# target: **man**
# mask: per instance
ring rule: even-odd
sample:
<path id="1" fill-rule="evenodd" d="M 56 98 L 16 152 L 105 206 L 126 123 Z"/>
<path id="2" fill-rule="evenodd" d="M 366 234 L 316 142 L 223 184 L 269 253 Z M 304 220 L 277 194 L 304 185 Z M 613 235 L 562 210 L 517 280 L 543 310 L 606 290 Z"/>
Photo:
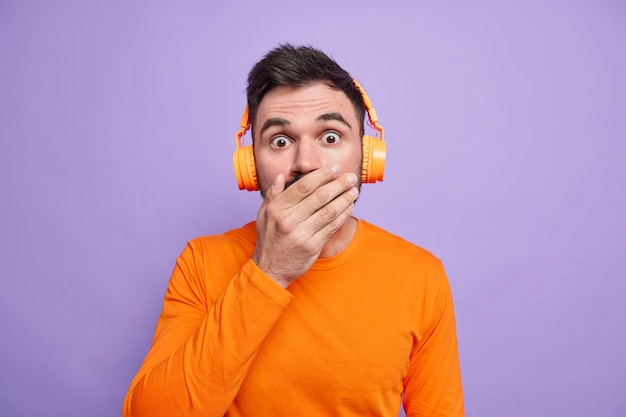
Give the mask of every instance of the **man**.
<path id="1" fill-rule="evenodd" d="M 254 159 L 250 177 L 264 196 L 256 221 L 221 235 L 193 239 L 179 257 L 171 277 L 151 349 L 129 389 L 124 406 L 124 416 L 397 416 L 402 402 L 407 416 L 463 416 L 463 406 L 452 299 L 441 262 L 428 252 L 351 215 L 363 176 L 362 138 L 366 103 L 360 89 L 348 73 L 322 52 L 312 48 L 283 45 L 269 52 L 249 73 L 247 95 Z"/>

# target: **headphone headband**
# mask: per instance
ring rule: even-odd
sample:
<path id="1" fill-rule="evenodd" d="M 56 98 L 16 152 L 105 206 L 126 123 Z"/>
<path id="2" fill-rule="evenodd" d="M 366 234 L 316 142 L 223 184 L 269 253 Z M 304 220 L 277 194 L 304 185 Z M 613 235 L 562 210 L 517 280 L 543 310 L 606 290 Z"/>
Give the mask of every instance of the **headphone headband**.
<path id="1" fill-rule="evenodd" d="M 249 118 L 249 109 L 246 103 L 241 119 L 240 124 L 240 129 L 236 133 L 236 143 L 237 149 L 243 146 L 245 134 L 251 125 Z"/>
<path id="2" fill-rule="evenodd" d="M 363 98 L 365 106 L 368 116 L 368 124 L 375 130 L 380 133 L 380 140 L 384 142 L 384 128 L 378 124 L 378 118 L 375 110 L 365 90 L 356 79 L 353 79 L 354 84 L 361 94 Z"/>

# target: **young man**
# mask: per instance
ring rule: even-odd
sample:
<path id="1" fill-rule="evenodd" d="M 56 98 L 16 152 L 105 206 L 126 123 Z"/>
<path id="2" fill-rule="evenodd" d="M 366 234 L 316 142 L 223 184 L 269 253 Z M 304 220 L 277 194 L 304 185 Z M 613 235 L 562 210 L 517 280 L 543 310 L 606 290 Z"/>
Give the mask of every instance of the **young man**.
<path id="1" fill-rule="evenodd" d="M 407 416 L 463 416 L 463 404 L 452 299 L 442 263 L 430 253 L 351 215 L 370 156 L 362 152 L 366 101 L 351 76 L 320 50 L 284 45 L 269 52 L 249 73 L 247 94 L 254 156 L 248 181 L 259 188 L 264 199 L 255 221 L 223 235 L 192 239 L 178 259 L 169 284 L 151 348 L 126 396 L 124 417 L 165 416 L 397 416 L 402 403 Z"/>

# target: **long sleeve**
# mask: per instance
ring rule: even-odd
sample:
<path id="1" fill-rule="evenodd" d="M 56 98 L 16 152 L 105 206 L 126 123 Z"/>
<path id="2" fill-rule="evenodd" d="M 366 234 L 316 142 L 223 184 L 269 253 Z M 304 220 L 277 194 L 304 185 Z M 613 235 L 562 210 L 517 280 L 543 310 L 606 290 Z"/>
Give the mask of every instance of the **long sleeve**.
<path id="1" fill-rule="evenodd" d="M 222 417 L 234 399 L 261 344 L 292 299 L 291 295 L 268 278 L 250 260 L 246 260 L 228 250 L 223 250 L 215 256 L 206 257 L 202 252 L 207 250 L 190 242 L 177 261 L 166 292 L 163 309 L 157 325 L 152 346 L 137 375 L 131 383 L 123 408 L 123 417 L 184 416 Z"/>
<path id="2" fill-rule="evenodd" d="M 425 288 L 424 298 L 420 315 L 427 318 L 421 336 L 409 359 L 409 368 L 404 381 L 404 406 L 407 417 L 462 417 L 464 412 L 457 339 L 452 297 L 448 282 L 443 267 L 439 264 Z"/>

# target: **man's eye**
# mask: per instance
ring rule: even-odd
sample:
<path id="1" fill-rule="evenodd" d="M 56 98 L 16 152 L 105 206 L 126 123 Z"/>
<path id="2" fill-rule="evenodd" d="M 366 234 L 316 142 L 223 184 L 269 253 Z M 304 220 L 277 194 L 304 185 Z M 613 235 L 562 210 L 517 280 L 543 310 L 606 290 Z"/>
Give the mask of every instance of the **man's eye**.
<path id="1" fill-rule="evenodd" d="M 278 136 L 278 137 L 273 138 L 270 143 L 272 147 L 281 148 L 288 146 L 290 142 L 289 141 L 286 137 L 282 136 Z"/>
<path id="2" fill-rule="evenodd" d="M 334 132 L 327 132 L 329 133 L 325 133 L 322 137 L 322 141 L 326 144 L 335 144 L 339 142 L 340 138 L 338 134 Z"/>

